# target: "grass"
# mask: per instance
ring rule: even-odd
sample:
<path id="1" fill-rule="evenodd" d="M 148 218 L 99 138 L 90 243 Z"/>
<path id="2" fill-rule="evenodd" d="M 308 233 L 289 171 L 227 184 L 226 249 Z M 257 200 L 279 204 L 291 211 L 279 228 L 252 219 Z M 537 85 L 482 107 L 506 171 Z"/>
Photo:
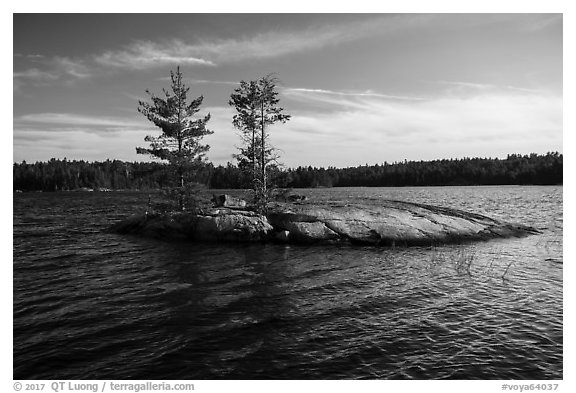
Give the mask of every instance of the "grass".
<path id="1" fill-rule="evenodd" d="M 506 268 L 502 276 L 502 279 L 503 281 L 506 280 L 506 275 L 508 272 L 510 268 L 513 264 L 513 262 L 509 262 L 509 263 Z"/>
<path id="2" fill-rule="evenodd" d="M 514 263 L 512 260 L 506 265 L 501 275 L 495 272 L 501 263 L 497 263 L 498 257 L 498 252 L 491 253 L 489 258 L 488 255 L 478 255 L 476 249 L 472 247 L 463 245 L 456 248 L 448 247 L 433 247 L 429 265 L 428 268 L 432 270 L 445 269 L 449 269 L 455 271 L 457 275 L 470 277 L 474 276 L 493 277 L 498 277 L 504 280 L 508 280 L 508 276 Z"/>
<path id="3" fill-rule="evenodd" d="M 464 273 L 470 276 L 472 275 L 471 272 L 472 265 L 475 259 L 475 250 L 471 250 L 461 247 L 458 252 L 456 256 L 455 263 L 455 267 L 456 271 L 460 274 Z"/>

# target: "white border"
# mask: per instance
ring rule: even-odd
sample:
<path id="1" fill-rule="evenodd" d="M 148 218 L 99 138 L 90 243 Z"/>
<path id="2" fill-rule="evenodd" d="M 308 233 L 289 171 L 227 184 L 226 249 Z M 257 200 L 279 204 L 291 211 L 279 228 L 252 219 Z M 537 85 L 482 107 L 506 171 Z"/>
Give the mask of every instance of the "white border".
<path id="1" fill-rule="evenodd" d="M 564 223 L 565 239 L 574 239 L 573 182 L 570 177 L 573 162 L 572 153 L 574 126 L 574 71 L 576 67 L 574 63 L 575 33 L 574 1 L 564 0 L 527 0 L 521 1 L 487 0 L 472 3 L 459 0 L 406 0 L 394 2 L 376 2 L 372 0 L 359 0 L 335 3 L 300 0 L 283 1 L 281 5 L 276 1 L 235 1 L 229 0 L 214 2 L 182 1 L 158 2 L 120 1 L 104 0 L 95 2 L 49 1 L 30 0 L 2 4 L 2 48 L 7 52 L 1 64 L 5 69 L 1 75 L 11 81 L 3 85 L 9 87 L 12 83 L 13 25 L 13 13 L 88 13 L 92 12 L 109 13 L 184 13 L 259 13 L 263 12 L 320 13 L 382 13 L 405 12 L 432 13 L 454 12 L 475 13 L 523 13 L 544 12 L 564 14 L 564 106 L 564 134 L 563 153 L 566 160 L 564 190 Z M 394 381 L 283 381 L 196 381 L 197 391 L 245 391 L 268 392 L 272 389 L 286 392 L 304 389 L 326 389 L 337 392 L 348 392 L 354 389 L 360 389 L 364 392 L 436 391 L 443 392 L 500 392 L 503 381 L 414 381 L 410 382 Z M 5 130 L 2 134 L 3 161 L 1 178 L 7 183 L 3 190 L 2 213 L 3 257 L 1 261 L 2 291 L 1 295 L 2 313 L 9 316 L 10 324 L 6 321 L 2 326 L 1 391 L 13 392 L 12 367 L 12 241 L 12 200 L 11 183 L 5 179 L 12 179 L 12 134 Z M 575 275 L 572 263 L 573 245 L 565 241 L 564 260 L 564 276 L 567 283 L 564 288 L 564 381 L 560 381 L 559 391 L 576 391 L 576 386 L 571 372 L 574 371 L 574 341 L 571 335 L 575 330 L 571 300 L 575 299 L 570 279 Z M 13 117 L 13 100 L 2 104 L 3 118 Z M 528 386 L 530 381 L 506 381 Z"/>

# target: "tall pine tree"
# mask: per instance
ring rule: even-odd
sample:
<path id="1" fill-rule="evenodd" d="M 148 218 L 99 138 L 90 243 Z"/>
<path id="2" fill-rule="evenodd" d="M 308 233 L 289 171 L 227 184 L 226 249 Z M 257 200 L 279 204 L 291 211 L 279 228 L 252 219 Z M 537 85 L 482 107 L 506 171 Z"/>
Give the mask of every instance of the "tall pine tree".
<path id="1" fill-rule="evenodd" d="M 250 186 L 255 192 L 257 189 L 257 178 L 260 154 L 259 149 L 260 144 L 257 126 L 258 96 L 259 94 L 256 81 L 245 82 L 241 81 L 239 87 L 234 90 L 229 101 L 229 105 L 234 106 L 237 112 L 233 118 L 233 124 L 240 132 L 240 136 L 242 140 L 242 146 L 239 147 L 239 152 L 233 156 L 238 160 L 238 165 L 250 181 Z"/>
<path id="2" fill-rule="evenodd" d="M 241 148 L 237 157 L 239 164 L 249 171 L 254 191 L 254 201 L 259 211 L 265 212 L 268 203 L 271 183 L 269 176 L 270 164 L 277 159 L 275 150 L 269 142 L 269 127 L 277 122 L 284 123 L 290 119 L 290 115 L 283 114 L 283 108 L 278 106 L 279 101 L 276 85 L 279 80 L 270 74 L 255 81 L 246 82 L 241 80 L 239 87 L 235 89 L 228 104 L 235 107 L 237 113 L 233 119 L 234 126 L 240 130 L 244 144 Z"/>
<path id="3" fill-rule="evenodd" d="M 146 136 L 145 141 L 151 143 L 149 148 L 136 148 L 137 154 L 147 154 L 151 156 L 168 162 L 176 178 L 177 186 L 178 204 L 181 211 L 185 209 L 185 197 L 187 182 L 191 180 L 193 172 L 205 159 L 205 154 L 209 149 L 209 145 L 201 144 L 201 138 L 214 132 L 205 127 L 210 118 L 210 114 L 203 117 L 194 118 L 203 102 L 203 95 L 189 102 L 187 96 L 190 89 L 182 82 L 182 75 L 178 66 L 176 72 L 170 71 L 171 81 L 170 91 L 163 88 L 164 98 L 158 97 L 148 91 L 151 102 L 139 101 L 138 111 L 162 131 L 160 136 Z"/>

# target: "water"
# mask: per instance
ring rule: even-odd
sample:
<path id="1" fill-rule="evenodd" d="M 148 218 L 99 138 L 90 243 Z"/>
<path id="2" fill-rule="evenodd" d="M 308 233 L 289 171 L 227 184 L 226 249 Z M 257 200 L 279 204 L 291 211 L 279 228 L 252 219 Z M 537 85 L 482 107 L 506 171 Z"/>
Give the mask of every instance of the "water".
<path id="1" fill-rule="evenodd" d="M 562 187 L 444 187 L 440 188 L 357 188 L 302 191 L 316 200 L 361 200 L 373 204 L 383 197 L 460 208 L 530 225 L 542 230 L 542 235 L 453 246 L 413 248 L 383 248 L 338 246 L 231 245 L 164 242 L 105 233 L 104 228 L 133 213 L 141 212 L 147 201 L 147 193 L 46 193 L 14 194 L 14 232 L 13 375 L 17 379 L 563 379 L 562 286 Z"/>

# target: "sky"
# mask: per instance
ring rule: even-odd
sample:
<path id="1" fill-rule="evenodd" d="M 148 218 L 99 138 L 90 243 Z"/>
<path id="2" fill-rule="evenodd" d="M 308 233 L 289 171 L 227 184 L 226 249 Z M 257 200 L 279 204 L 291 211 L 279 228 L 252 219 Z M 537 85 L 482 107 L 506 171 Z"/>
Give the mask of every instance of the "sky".
<path id="1" fill-rule="evenodd" d="M 212 114 L 208 127 L 215 132 L 203 140 L 211 146 L 208 157 L 215 165 L 231 162 L 241 139 L 232 124 L 234 109 L 227 104 L 231 93 L 241 80 L 254 80 L 271 73 L 278 75 L 280 104 L 292 120 L 270 128 L 271 142 L 280 151 L 280 161 L 289 167 L 306 166 L 342 167 L 400 161 L 471 157 L 504 157 L 508 154 L 563 152 L 563 14 L 369 14 L 13 14 L 13 162 L 31 162 L 53 158 L 95 160 L 118 159 L 132 161 L 150 160 L 145 156 L 136 154 L 136 147 L 146 147 L 145 136 L 161 133 L 137 111 L 138 100 L 147 100 L 146 90 L 159 94 L 169 86 L 169 73 L 179 65 L 192 98 L 202 95 L 204 99 L 199 115 Z"/>

